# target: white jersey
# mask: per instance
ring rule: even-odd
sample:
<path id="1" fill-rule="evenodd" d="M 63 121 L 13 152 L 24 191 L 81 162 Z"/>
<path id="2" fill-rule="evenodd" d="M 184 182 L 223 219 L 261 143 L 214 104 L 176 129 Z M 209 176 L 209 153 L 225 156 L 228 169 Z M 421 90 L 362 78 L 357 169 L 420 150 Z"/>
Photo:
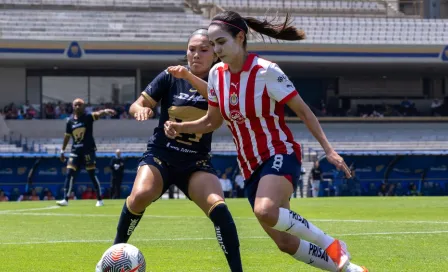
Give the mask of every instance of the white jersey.
<path id="1" fill-rule="evenodd" d="M 232 133 L 238 154 L 238 163 L 244 178 L 248 179 L 252 174 L 264 161 L 277 154 L 287 154 L 296 153 L 299 161 L 301 161 L 301 154 L 300 145 L 294 141 L 292 133 L 284 121 L 284 104 L 298 93 L 290 80 L 276 64 L 258 57 L 250 53 L 240 73 L 233 74 L 228 70 L 228 65 L 221 62 L 217 64 L 211 69 L 208 79 L 208 93 L 209 105 L 219 107 L 222 115 Z"/>

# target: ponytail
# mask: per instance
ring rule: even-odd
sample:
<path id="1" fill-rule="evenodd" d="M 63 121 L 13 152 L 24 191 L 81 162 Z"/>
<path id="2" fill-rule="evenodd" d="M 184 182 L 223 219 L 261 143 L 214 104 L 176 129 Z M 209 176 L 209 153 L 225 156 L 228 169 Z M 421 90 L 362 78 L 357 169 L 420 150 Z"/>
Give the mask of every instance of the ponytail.
<path id="1" fill-rule="evenodd" d="M 252 17 L 242 17 L 248 27 L 259 34 L 260 34 L 264 42 L 264 35 L 274 39 L 279 40 L 295 41 L 304 40 L 306 37 L 305 32 L 291 25 L 292 21 L 290 15 L 287 13 L 283 23 L 274 23 L 278 19 L 277 17 L 270 21 L 269 22 L 266 18 L 262 21 Z"/>

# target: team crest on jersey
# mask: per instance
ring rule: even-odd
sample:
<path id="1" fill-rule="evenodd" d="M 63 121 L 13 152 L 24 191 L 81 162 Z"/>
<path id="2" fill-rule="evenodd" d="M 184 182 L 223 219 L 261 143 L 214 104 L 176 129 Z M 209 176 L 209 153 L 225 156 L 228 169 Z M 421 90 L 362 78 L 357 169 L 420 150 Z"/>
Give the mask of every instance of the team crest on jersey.
<path id="1" fill-rule="evenodd" d="M 210 96 L 216 96 L 216 93 L 214 89 L 210 89 Z"/>
<path id="2" fill-rule="evenodd" d="M 236 93 L 232 93 L 230 96 L 230 104 L 234 106 L 238 104 L 238 97 Z"/>
<path id="3" fill-rule="evenodd" d="M 239 124 L 240 124 L 244 123 L 244 119 L 245 120 L 243 116 L 240 112 L 236 110 L 232 110 L 230 113 L 230 116 L 231 120 L 232 120 L 238 123 Z"/>

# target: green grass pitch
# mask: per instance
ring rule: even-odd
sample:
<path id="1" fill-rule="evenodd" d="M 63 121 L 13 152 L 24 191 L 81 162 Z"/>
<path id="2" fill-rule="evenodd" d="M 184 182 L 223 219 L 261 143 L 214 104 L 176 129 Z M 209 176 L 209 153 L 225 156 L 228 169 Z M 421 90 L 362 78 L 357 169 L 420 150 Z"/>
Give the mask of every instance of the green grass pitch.
<path id="1" fill-rule="evenodd" d="M 373 272 L 436 271 L 448 271 L 448 197 L 370 198 L 356 198 L 293 199 L 291 205 L 294 210 L 328 233 L 347 242 L 354 262 L 366 266 Z M 95 207 L 95 201 L 71 201 L 68 207 L 58 208 L 51 202 L 0 203 L 0 271 L 11 272 L 27 271 L 82 272 L 94 271 L 97 261 L 112 242 L 123 200 L 105 200 L 105 207 Z M 228 271 L 227 264 L 214 235 L 212 224 L 193 203 L 187 200 L 160 200 L 148 208 L 145 216 L 129 241 L 143 252 L 147 262 L 148 271 Z M 244 271 L 269 272 L 296 271 L 318 271 L 280 252 L 263 231 L 254 218 L 246 199 L 228 199 L 228 204 L 236 222 L 239 231 Z"/>

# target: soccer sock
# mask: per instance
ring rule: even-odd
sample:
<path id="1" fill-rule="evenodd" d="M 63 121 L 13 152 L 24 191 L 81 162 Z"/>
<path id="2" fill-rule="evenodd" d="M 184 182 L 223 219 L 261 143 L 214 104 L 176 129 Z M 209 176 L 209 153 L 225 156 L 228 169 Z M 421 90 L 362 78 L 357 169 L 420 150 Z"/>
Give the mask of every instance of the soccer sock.
<path id="1" fill-rule="evenodd" d="M 326 250 L 328 247 L 335 239 L 328 235 L 301 216 L 293 211 L 284 208 L 280 208 L 278 222 L 273 228 L 280 231 L 285 231 L 297 237 L 302 238 L 308 241 L 315 243 Z"/>
<path id="2" fill-rule="evenodd" d="M 243 271 L 240 253 L 240 248 L 237 230 L 232 216 L 227 206 L 224 202 L 218 202 L 209 210 L 209 217 L 214 225 L 217 239 L 224 253 L 230 268 L 232 272 L 238 272 Z"/>
<path id="3" fill-rule="evenodd" d="M 301 239 L 299 247 L 296 253 L 292 256 L 296 259 L 314 267 L 322 269 L 328 271 L 334 271 L 334 272 L 338 271 L 336 264 L 333 261 L 327 254 L 325 250 L 318 246 L 307 241 Z"/>
<path id="4" fill-rule="evenodd" d="M 100 183 L 96 175 L 95 170 L 96 169 L 91 169 L 87 171 L 90 178 L 93 184 L 95 192 L 96 192 L 97 198 L 98 201 L 102 200 L 101 194 L 102 194 L 100 186 Z"/>
<path id="5" fill-rule="evenodd" d="M 123 243 L 127 243 L 127 242 L 140 221 L 144 213 L 144 211 L 137 213 L 131 210 L 128 206 L 127 201 L 128 201 L 126 198 L 118 223 L 116 236 L 114 242 L 114 244 Z"/>
<path id="6" fill-rule="evenodd" d="M 64 186 L 64 198 L 67 202 L 68 200 L 70 195 L 73 188 L 73 184 L 76 172 L 75 170 L 68 168 L 67 169 L 67 173 Z"/>

